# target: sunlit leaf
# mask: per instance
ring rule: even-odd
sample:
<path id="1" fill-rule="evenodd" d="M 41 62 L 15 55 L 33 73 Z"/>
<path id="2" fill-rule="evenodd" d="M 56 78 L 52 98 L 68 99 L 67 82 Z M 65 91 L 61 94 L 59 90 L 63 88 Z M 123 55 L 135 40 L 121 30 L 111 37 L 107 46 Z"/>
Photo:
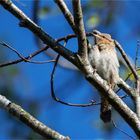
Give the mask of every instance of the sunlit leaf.
<path id="1" fill-rule="evenodd" d="M 129 79 L 132 81 L 135 81 L 135 78 L 133 74 L 131 74 Z M 137 71 L 138 75 L 140 75 L 140 69 L 138 70 Z"/>
<path id="2" fill-rule="evenodd" d="M 133 82 L 135 82 L 135 78 L 131 71 L 129 70 L 125 70 L 125 71 L 124 75 L 125 79 L 129 77 L 129 80 Z M 140 75 L 140 69 L 137 70 L 138 75 Z"/>

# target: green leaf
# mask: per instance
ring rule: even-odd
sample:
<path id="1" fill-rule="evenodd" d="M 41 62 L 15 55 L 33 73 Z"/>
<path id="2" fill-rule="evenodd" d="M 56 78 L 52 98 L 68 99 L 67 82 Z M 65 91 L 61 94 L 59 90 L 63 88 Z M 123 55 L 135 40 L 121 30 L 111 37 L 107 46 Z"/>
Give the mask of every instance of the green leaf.
<path id="1" fill-rule="evenodd" d="M 133 74 L 131 74 L 129 79 L 132 81 L 135 81 L 135 78 Z M 140 75 L 140 69 L 138 70 L 137 71 L 138 75 Z"/>
<path id="2" fill-rule="evenodd" d="M 124 74 L 125 79 L 124 77 L 125 80 L 129 75 L 129 80 L 133 82 L 135 82 L 135 78 L 133 74 L 130 70 L 126 70 Z M 140 75 L 140 69 L 137 70 L 138 75 Z"/>

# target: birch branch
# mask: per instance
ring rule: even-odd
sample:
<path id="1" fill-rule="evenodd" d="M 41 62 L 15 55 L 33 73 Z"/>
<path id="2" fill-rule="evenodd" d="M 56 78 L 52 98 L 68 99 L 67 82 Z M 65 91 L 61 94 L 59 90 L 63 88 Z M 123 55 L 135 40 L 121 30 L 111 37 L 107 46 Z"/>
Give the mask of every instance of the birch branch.
<path id="1" fill-rule="evenodd" d="M 140 121 L 140 77 L 139 77 L 136 82 L 136 89 L 135 102 L 136 109 L 136 113 Z"/>
<path id="2" fill-rule="evenodd" d="M 120 80 L 118 84 L 119 87 L 124 90 L 127 94 L 128 95 L 130 96 L 133 101 L 135 97 L 134 98 L 135 94 L 134 88 L 133 90 L 121 77 Z"/>
<path id="3" fill-rule="evenodd" d="M 45 125 L 36 119 L 31 115 L 23 109 L 18 105 L 14 103 L 13 103 L 4 96 L 0 95 L 0 107 L 8 111 L 11 115 L 15 117 L 29 127 L 37 133 L 41 135 L 42 136 L 47 139 L 64 140 L 70 140 L 69 137 L 66 137 L 60 134 L 54 130 Z"/>

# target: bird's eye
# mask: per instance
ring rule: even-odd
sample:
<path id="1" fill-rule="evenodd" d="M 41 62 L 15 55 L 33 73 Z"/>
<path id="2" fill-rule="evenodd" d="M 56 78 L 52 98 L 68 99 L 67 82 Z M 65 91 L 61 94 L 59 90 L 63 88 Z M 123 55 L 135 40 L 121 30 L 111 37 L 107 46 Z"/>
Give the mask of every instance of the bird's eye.
<path id="1" fill-rule="evenodd" d="M 97 32 L 95 31 L 92 32 L 97 35 Z"/>
<path id="2" fill-rule="evenodd" d="M 96 35 L 101 34 L 99 31 L 95 30 L 93 30 L 93 33 Z"/>

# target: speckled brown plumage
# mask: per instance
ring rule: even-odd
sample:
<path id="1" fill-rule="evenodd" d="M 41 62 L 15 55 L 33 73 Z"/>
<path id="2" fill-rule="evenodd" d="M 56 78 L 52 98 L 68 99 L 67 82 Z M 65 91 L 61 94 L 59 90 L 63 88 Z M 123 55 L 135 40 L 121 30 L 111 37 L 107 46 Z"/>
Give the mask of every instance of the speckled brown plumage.
<path id="1" fill-rule="evenodd" d="M 92 66 L 96 69 L 98 74 L 105 80 L 106 80 L 112 89 L 113 89 L 115 85 L 119 79 L 119 64 L 115 48 L 115 45 L 109 34 L 106 34 L 94 31 L 95 35 L 95 45 L 89 47 L 89 60 Z M 106 122 L 110 122 L 111 118 L 111 106 L 105 97 L 102 96 L 101 99 L 101 112 L 100 116 L 103 121 Z"/>

